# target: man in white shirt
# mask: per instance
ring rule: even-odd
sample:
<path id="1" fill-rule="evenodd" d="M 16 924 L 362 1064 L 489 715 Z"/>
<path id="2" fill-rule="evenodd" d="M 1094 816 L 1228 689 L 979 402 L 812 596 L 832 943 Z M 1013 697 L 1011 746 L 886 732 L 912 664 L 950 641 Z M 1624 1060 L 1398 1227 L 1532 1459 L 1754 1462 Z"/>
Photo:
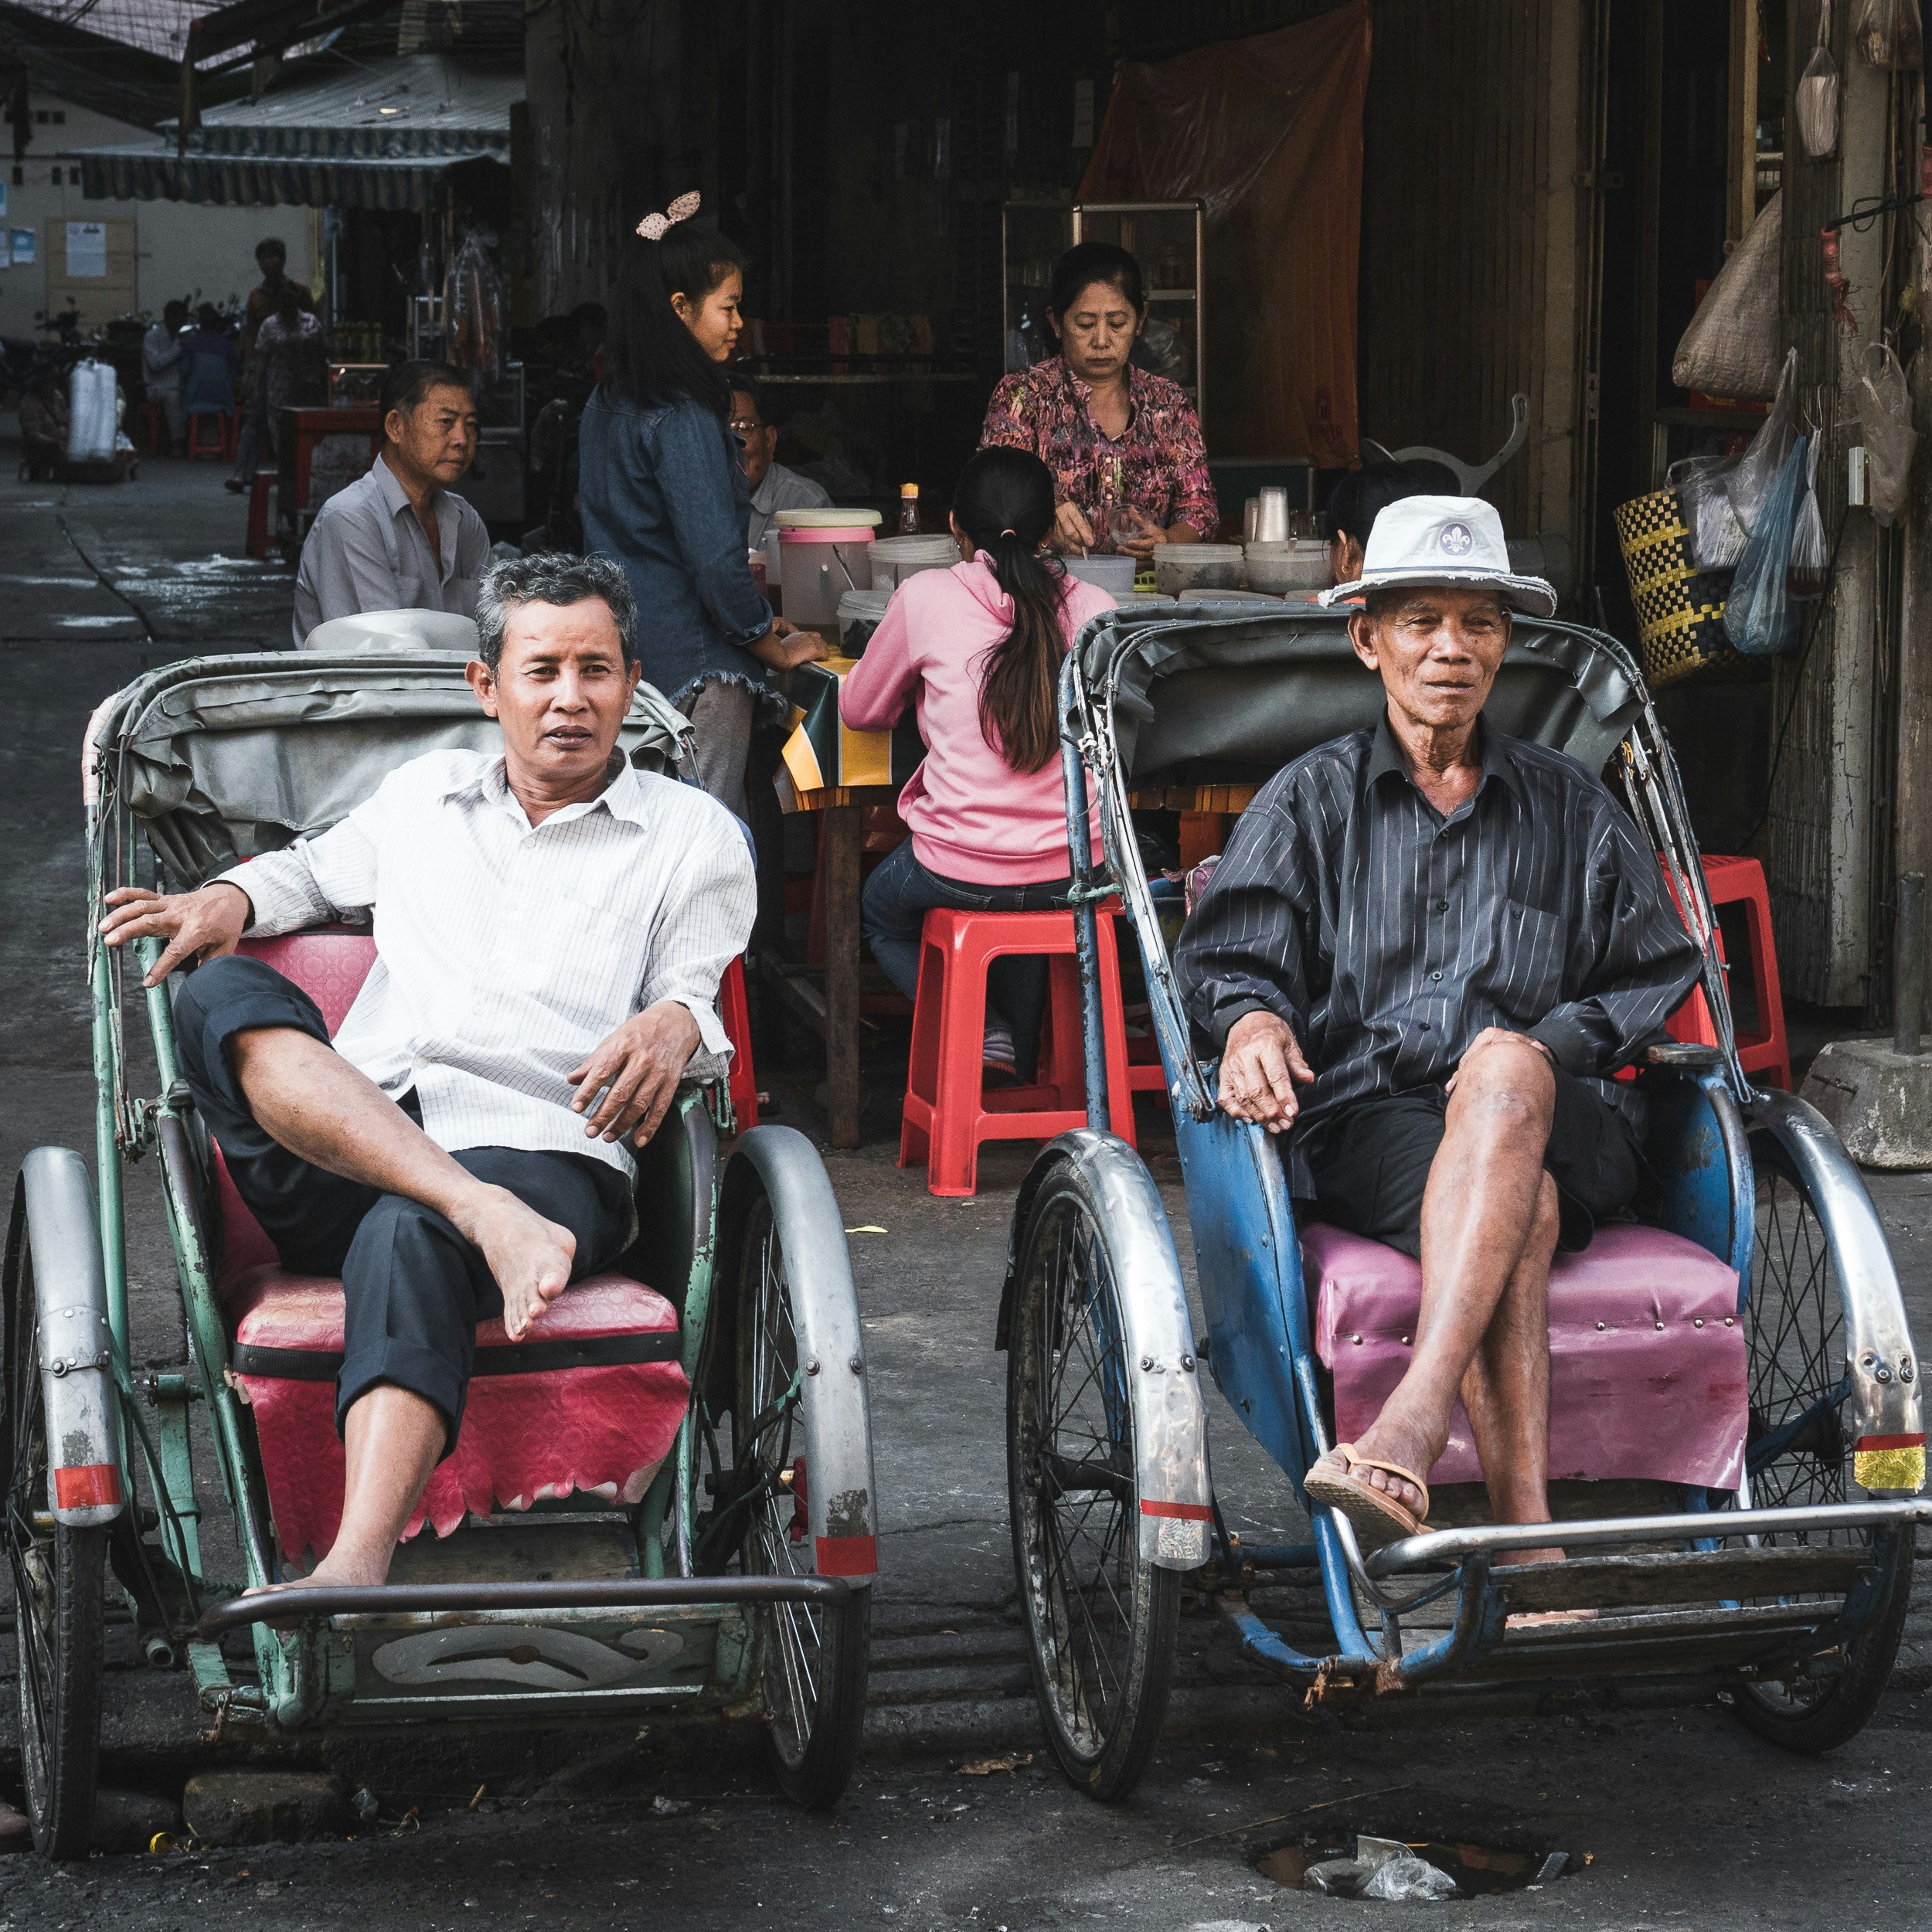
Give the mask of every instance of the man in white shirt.
<path id="1" fill-rule="evenodd" d="M 747 481 L 751 494 L 747 542 L 751 549 L 760 549 L 777 512 L 782 509 L 821 508 L 830 505 L 830 495 L 822 486 L 774 460 L 779 430 L 767 419 L 760 394 L 740 376 L 733 382 L 730 427 L 743 442 Z"/>
<path id="2" fill-rule="evenodd" d="M 304 545 L 294 594 L 294 639 L 298 650 L 316 626 L 325 621 L 375 611 L 420 608 L 473 616 L 491 547 L 486 525 L 474 506 L 450 488 L 471 468 L 479 437 L 479 414 L 463 372 L 448 364 L 417 360 L 392 368 L 381 391 L 384 445 L 366 475 L 322 504 Z"/>
<path id="3" fill-rule="evenodd" d="M 486 578 L 478 611 L 482 656 L 468 668 L 481 708 L 502 726 L 503 754 L 441 750 L 403 764 L 338 825 L 179 896 L 117 890 L 103 927 L 111 945 L 150 935 L 166 941 L 147 984 L 192 965 L 175 1007 L 182 1072 L 243 1198 L 291 1271 L 342 1277 L 346 1327 L 336 1410 L 347 1460 L 342 1527 L 313 1581 L 380 1583 L 428 1477 L 457 1438 L 479 1321 L 501 1314 L 512 1341 L 528 1336 L 569 1281 L 610 1264 L 632 1238 L 632 1160 L 626 1148 L 655 1132 L 688 1068 L 712 1071 L 730 1051 L 714 1003 L 721 972 L 749 939 L 756 902 L 752 863 L 738 825 L 726 810 L 696 788 L 633 770 L 614 750 L 638 672 L 634 604 L 621 569 L 606 559 L 543 555 L 502 565 Z M 239 939 L 372 912 L 377 958 L 332 1047 L 315 1002 L 260 960 L 231 957 Z"/>

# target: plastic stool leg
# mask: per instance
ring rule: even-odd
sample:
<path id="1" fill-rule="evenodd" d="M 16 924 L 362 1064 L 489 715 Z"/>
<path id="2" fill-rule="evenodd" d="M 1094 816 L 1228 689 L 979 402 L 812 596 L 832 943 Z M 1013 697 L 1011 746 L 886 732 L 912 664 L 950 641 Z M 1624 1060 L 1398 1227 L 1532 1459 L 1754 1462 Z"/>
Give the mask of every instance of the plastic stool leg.
<path id="1" fill-rule="evenodd" d="M 934 1196 L 971 1196 L 976 1190 L 976 1171 L 983 1076 L 988 954 L 985 943 L 968 920 L 950 922 L 945 938 L 950 952 L 947 993 L 940 1012 L 935 1101 L 929 1136 L 928 1189 Z"/>

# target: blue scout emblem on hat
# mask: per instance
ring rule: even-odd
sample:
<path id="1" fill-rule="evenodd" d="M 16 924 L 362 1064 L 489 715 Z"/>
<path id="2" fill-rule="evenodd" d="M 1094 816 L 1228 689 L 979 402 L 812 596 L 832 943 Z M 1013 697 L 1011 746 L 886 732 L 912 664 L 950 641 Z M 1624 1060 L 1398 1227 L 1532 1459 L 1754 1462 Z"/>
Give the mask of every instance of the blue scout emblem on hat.
<path id="1" fill-rule="evenodd" d="M 1453 556 L 1467 556 L 1473 547 L 1473 535 L 1466 524 L 1453 521 L 1444 527 L 1438 539 L 1440 549 L 1446 554 Z"/>

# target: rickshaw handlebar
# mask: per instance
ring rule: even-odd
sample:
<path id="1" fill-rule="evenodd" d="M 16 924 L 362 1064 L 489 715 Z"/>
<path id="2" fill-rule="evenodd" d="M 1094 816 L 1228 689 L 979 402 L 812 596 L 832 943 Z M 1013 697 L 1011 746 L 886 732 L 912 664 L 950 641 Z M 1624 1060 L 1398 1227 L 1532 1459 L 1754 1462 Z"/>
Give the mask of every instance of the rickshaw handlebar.
<path id="1" fill-rule="evenodd" d="M 323 1620 L 340 1615 L 485 1611 L 664 1608 L 692 1606 L 811 1602 L 828 1607 L 844 1602 L 853 1589 L 845 1577 L 808 1576 L 750 1576 L 495 1581 L 370 1586 L 295 1584 L 249 1594 L 209 1606 L 199 1620 L 197 1635 L 209 1641 L 232 1630 L 260 1623 Z"/>
<path id="2" fill-rule="evenodd" d="M 1384 1546 L 1365 1558 L 1365 1567 L 1370 1577 L 1380 1578 L 1426 1563 L 1454 1561 L 1466 1556 L 1560 1543 L 1566 1550 L 1577 1546 L 1637 1543 L 1680 1542 L 1838 1529 L 1874 1529 L 1932 1522 L 1932 1498 L 1922 1497 L 1813 1507 L 1720 1510 L 1580 1522 L 1478 1526 L 1421 1533 Z"/>

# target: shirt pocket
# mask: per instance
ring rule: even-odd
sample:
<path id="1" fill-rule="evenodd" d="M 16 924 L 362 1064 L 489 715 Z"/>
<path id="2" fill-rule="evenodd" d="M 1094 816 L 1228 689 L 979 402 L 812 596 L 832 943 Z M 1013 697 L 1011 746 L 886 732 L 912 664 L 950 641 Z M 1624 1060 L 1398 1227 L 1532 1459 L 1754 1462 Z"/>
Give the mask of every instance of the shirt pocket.
<path id="1" fill-rule="evenodd" d="M 1533 1026 L 1560 1002 L 1566 951 L 1564 923 L 1560 916 L 1511 898 L 1500 902 L 1493 945 L 1478 985 L 1503 1019 L 1521 1028 Z"/>

